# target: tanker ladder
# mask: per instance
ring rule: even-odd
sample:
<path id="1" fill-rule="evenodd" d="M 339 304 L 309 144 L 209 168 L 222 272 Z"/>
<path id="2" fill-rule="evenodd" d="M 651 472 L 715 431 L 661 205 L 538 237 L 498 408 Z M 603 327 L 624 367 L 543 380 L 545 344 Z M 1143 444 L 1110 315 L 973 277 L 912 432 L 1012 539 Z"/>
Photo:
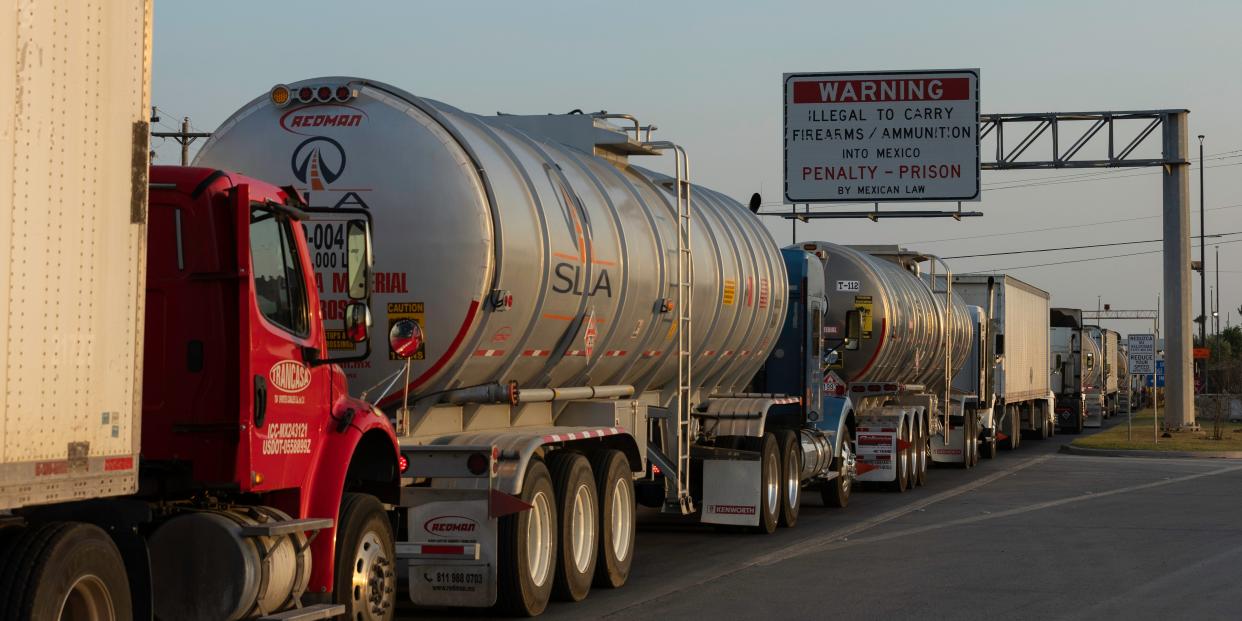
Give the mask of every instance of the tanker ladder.
<path id="1" fill-rule="evenodd" d="M 693 325 L 692 302 L 691 187 L 689 180 L 690 167 L 687 153 L 683 148 L 669 141 L 644 142 L 645 147 L 655 150 L 669 150 L 674 152 L 675 176 L 674 197 L 677 222 L 677 243 L 676 290 L 677 378 L 672 410 L 677 418 L 662 426 L 666 430 L 664 446 L 672 449 L 674 463 L 670 463 L 658 450 L 650 451 L 652 459 L 665 469 L 666 494 L 664 512 L 686 515 L 693 513 L 695 508 L 691 490 L 691 447 L 694 437 L 691 412 L 693 395 L 692 372 L 693 362 L 691 337 Z"/>

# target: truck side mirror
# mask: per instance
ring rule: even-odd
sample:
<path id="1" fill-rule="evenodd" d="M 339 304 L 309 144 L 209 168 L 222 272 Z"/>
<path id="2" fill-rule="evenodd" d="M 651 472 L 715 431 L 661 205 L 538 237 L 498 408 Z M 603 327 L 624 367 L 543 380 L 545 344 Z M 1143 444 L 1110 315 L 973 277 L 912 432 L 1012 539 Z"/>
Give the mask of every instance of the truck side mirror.
<path id="1" fill-rule="evenodd" d="M 1055 361 L 1055 372 L 1059 372 L 1062 368 L 1062 358 L 1061 354 L 1056 354 Z"/>
<path id="2" fill-rule="evenodd" d="M 995 337 L 995 355 L 999 356 L 1004 355 L 1004 334 L 997 334 Z"/>
<path id="3" fill-rule="evenodd" d="M 368 340 L 371 323 L 371 316 L 368 304 L 362 301 L 352 301 L 346 306 L 344 319 L 346 336 L 351 343 L 360 344 Z"/>
<path id="4" fill-rule="evenodd" d="M 845 350 L 857 350 L 859 347 L 859 342 L 861 338 L 861 312 L 858 310 L 851 310 L 846 312 L 846 327 Z"/>
<path id="5" fill-rule="evenodd" d="M 365 300 L 369 298 L 370 292 L 370 278 L 372 262 L 371 240 L 367 222 L 363 220 L 349 220 L 347 224 L 347 277 L 349 285 L 348 295 L 351 300 Z"/>

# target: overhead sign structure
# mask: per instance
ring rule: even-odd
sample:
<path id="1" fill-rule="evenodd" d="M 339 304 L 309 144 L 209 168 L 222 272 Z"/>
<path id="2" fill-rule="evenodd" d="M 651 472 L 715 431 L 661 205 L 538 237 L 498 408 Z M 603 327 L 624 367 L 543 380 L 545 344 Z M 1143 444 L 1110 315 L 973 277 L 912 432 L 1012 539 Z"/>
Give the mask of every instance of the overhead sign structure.
<path id="1" fill-rule="evenodd" d="M 945 201 L 972 201 L 980 198 L 979 69 L 853 73 L 793 73 L 784 75 L 784 133 L 785 201 L 791 203 Z"/>
<path id="2" fill-rule="evenodd" d="M 1156 373 L 1155 334 L 1129 334 L 1128 339 L 1129 363 L 1129 373 L 1139 375 L 1151 375 Z"/>

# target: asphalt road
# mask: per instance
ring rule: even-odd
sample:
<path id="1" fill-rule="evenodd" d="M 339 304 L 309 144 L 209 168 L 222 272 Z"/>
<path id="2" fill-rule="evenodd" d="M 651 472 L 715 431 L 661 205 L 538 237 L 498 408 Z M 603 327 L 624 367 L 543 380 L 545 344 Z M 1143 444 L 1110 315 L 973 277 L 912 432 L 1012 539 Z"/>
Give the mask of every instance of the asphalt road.
<path id="1" fill-rule="evenodd" d="M 727 533 L 695 525 L 648 523 L 640 526 L 634 568 L 629 583 L 619 590 L 594 590 L 584 603 L 551 603 L 544 618 L 607 618 L 818 619 L 842 616 L 855 619 L 953 618 L 1060 619 L 1239 619 L 1242 611 L 1242 461 L 1079 457 L 1055 452 L 1073 437 L 1060 435 L 1045 441 L 1029 440 L 970 471 L 938 467 L 930 472 L 927 486 L 902 494 L 874 491 L 856 492 L 848 509 L 820 507 L 817 493 L 805 496 L 798 525 L 769 536 Z M 445 613 L 401 608 L 401 618 L 439 617 Z"/>

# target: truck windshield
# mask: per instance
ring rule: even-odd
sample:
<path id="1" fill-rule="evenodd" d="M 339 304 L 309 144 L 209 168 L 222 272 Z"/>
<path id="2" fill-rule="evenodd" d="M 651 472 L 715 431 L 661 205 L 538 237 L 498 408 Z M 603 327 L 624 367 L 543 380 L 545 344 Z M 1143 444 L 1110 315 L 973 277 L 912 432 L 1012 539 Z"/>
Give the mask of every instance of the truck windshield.
<path id="1" fill-rule="evenodd" d="M 257 302 L 260 312 L 270 321 L 298 336 L 306 336 L 309 332 L 306 295 L 303 285 L 303 276 L 289 223 L 282 218 L 277 218 L 271 211 L 255 209 L 251 211 L 250 238 L 253 276 Z"/>

